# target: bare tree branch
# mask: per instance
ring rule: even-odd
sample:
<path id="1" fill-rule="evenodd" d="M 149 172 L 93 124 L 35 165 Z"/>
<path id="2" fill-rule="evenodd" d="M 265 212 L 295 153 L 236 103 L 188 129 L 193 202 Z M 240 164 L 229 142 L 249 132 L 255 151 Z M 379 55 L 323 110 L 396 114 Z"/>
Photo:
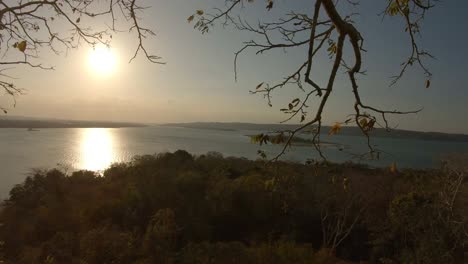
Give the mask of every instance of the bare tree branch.
<path id="1" fill-rule="evenodd" d="M 39 51 L 43 48 L 58 55 L 66 53 L 71 49 L 76 49 L 83 43 L 92 46 L 99 44 L 107 46 L 111 44 L 113 34 L 118 32 L 116 22 L 121 20 L 128 30 L 136 32 L 138 43 L 132 61 L 141 51 L 151 63 L 163 64 L 161 57 L 153 55 L 148 52 L 144 43 L 146 38 L 155 35 L 151 30 L 140 25 L 138 14 L 146 8 L 140 6 L 136 0 L 91 0 L 87 1 L 75 0 L 9 0 L 0 2 L 0 48 L 1 56 L 0 65 L 11 67 L 23 65 L 46 70 L 53 70 L 53 66 L 46 66 L 36 61 L 40 60 Z M 9 76 L 1 75 L 6 80 L 1 80 L 3 85 L 0 85 L 8 95 L 14 97 L 21 94 L 22 89 L 16 87 Z M 112 24 L 105 29 L 99 29 L 94 25 L 88 27 L 86 21 L 97 21 L 98 19 L 103 20 L 110 19 Z M 6 59 L 9 58 L 17 58 L 19 55 L 23 59 Z M 64 31 L 64 27 L 70 29 Z M 3 68 L 2 71 L 8 68 Z"/>
<path id="2" fill-rule="evenodd" d="M 207 32 L 218 22 L 225 26 L 229 24 L 241 31 L 245 31 L 255 35 L 252 39 L 243 43 L 242 47 L 234 54 L 234 73 L 236 81 L 238 77 L 237 67 L 239 56 L 248 50 L 254 50 L 257 55 L 273 50 L 306 49 L 305 62 L 301 62 L 294 71 L 280 82 L 273 84 L 264 81 L 257 85 L 256 89 L 250 92 L 254 94 L 262 94 L 268 100 L 268 105 L 272 106 L 271 98 L 274 91 L 290 85 L 296 85 L 304 94 L 303 98 L 295 98 L 281 111 L 289 116 L 282 121 L 287 122 L 299 117 L 302 124 L 292 131 L 278 131 L 273 133 L 288 134 L 287 140 L 274 140 L 284 145 L 279 153 L 271 160 L 278 160 L 289 148 L 294 137 L 308 128 L 312 128 L 313 134 L 313 144 L 320 156 L 325 159 L 321 150 L 320 133 L 322 133 L 322 116 L 329 98 L 333 93 L 338 70 L 342 67 L 346 70 L 354 97 L 354 111 L 345 122 L 337 122 L 329 134 L 334 134 L 338 132 L 342 125 L 347 125 L 353 122 L 367 139 L 367 143 L 369 151 L 359 157 L 366 155 L 378 158 L 381 151 L 374 148 L 371 143 L 369 133 L 376 126 L 381 126 L 387 130 L 391 129 L 387 115 L 397 115 L 416 114 L 423 108 L 409 111 L 388 110 L 368 105 L 362 101 L 356 75 L 365 73 L 361 70 L 362 64 L 362 56 L 364 40 L 352 19 L 358 13 L 340 14 L 336 7 L 339 2 L 330 0 L 315 0 L 311 16 L 292 12 L 274 22 L 260 22 L 255 27 L 240 17 L 234 19 L 234 11 L 243 8 L 245 4 L 252 4 L 252 0 L 225 0 L 226 5 L 224 9 L 216 9 L 212 15 L 199 10 L 187 20 L 195 23 L 194 27 L 203 33 Z M 401 17 L 405 22 L 411 46 L 411 55 L 401 66 L 399 74 L 392 79 L 391 86 L 401 79 L 408 67 L 416 64 L 422 69 L 427 79 L 426 86 L 430 85 L 431 73 L 423 61 L 424 57 L 432 58 L 432 55 L 420 48 L 414 35 L 419 33 L 420 22 L 424 17 L 426 11 L 433 7 L 436 0 L 390 0 L 383 13 L 383 18 L 387 15 Z M 325 85 L 320 85 L 314 78 L 313 63 L 318 53 L 327 53 L 332 60 L 332 66 L 328 80 Z M 309 113 L 307 109 L 314 99 L 313 94 L 319 98 L 314 113 Z M 268 142 L 272 135 L 268 133 L 256 138 L 262 143 Z M 349 67 L 343 58 L 354 57 L 354 64 Z M 348 39 L 351 49 L 346 49 L 350 56 L 344 56 L 346 39 Z M 273 9 L 275 1 L 268 1 L 267 10 Z M 348 5 L 357 6 L 360 1 L 347 1 Z M 328 48 L 323 44 L 328 43 Z"/>

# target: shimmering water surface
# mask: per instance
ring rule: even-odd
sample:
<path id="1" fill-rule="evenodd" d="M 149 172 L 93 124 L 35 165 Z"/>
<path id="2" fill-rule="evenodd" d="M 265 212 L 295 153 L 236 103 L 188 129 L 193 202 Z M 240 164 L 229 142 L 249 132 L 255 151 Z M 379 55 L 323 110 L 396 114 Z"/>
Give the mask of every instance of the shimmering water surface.
<path id="1" fill-rule="evenodd" d="M 226 156 L 235 156 L 256 159 L 259 146 L 251 144 L 249 138 L 244 135 L 256 133 L 251 131 L 222 131 L 159 126 L 139 128 L 120 128 L 116 129 L 98 128 L 68 129 L 42 129 L 38 131 L 28 131 L 24 129 L 0 129 L 0 198 L 5 198 L 8 192 L 14 184 L 21 183 L 32 169 L 44 169 L 56 167 L 71 170 L 81 169 L 101 171 L 108 167 L 113 163 L 129 161 L 134 155 L 151 154 L 184 149 L 194 154 L 202 154 L 211 151 L 219 152 Z M 381 138 L 374 138 L 373 143 L 386 152 L 378 161 L 366 161 L 373 166 L 386 166 L 395 160 L 399 167 L 428 168 L 438 166 L 438 162 L 442 156 L 457 153 L 468 153 L 468 143 Z M 327 147 L 324 152 L 331 161 L 345 161 L 351 158 L 348 152 L 357 153 L 365 152 L 366 148 L 364 139 L 360 137 L 338 135 L 323 140 L 342 144 L 344 152 L 335 147 Z M 302 162 L 308 159 L 318 157 L 313 148 L 309 146 L 295 146 L 285 155 L 284 159 Z M 268 145 L 261 148 L 268 154 L 272 156 L 280 151 L 280 147 Z"/>

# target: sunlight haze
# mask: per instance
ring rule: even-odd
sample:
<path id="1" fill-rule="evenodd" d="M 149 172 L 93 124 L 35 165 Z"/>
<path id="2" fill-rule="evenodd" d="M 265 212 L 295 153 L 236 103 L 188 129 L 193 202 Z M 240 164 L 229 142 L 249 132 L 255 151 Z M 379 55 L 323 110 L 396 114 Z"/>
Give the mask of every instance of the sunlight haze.
<path id="1" fill-rule="evenodd" d="M 41 63 L 55 66 L 55 71 L 45 71 L 21 66 L 9 72 L 19 87 L 27 89 L 26 94 L 18 97 L 15 108 L 10 98 L 2 96 L 1 103 L 8 107 L 10 115 L 69 119 L 127 121 L 150 123 L 208 121 L 278 123 L 286 118 L 280 111 L 296 94 L 294 88 L 277 91 L 272 99 L 273 107 L 268 107 L 266 100 L 260 95 L 248 94 L 259 83 L 265 81 L 280 81 L 302 57 L 305 51 L 301 48 L 287 53 L 273 52 L 262 55 L 247 53 L 239 57 L 239 71 L 238 82 L 234 80 L 233 64 L 234 54 L 251 35 L 228 28 L 217 27 L 203 36 L 187 22 L 187 18 L 195 10 L 223 6 L 222 2 L 214 1 L 159 0 L 145 2 L 153 7 L 146 10 L 141 20 L 144 26 L 154 29 L 156 36 L 145 40 L 148 49 L 162 58 L 166 65 L 150 64 L 141 54 L 129 64 L 138 44 L 134 34 L 121 31 L 113 37 L 110 50 L 98 46 L 94 52 L 91 47 L 83 43 L 79 50 L 70 50 L 66 56 L 60 56 L 44 51 L 41 55 Z M 468 133 L 465 107 L 468 97 L 465 91 L 468 80 L 466 73 L 468 52 L 466 48 L 467 38 L 456 33 L 463 32 L 468 19 L 463 15 L 468 6 L 464 1 L 443 1 L 435 8 L 424 22 L 422 38 L 423 47 L 433 53 L 436 59 L 428 62 L 434 75 L 430 89 L 424 89 L 424 77 L 418 69 L 410 69 L 402 80 L 395 86 L 389 87 L 390 77 L 398 71 L 401 62 L 409 52 L 409 43 L 404 31 L 394 29 L 399 22 L 390 17 L 383 19 L 378 15 L 385 3 L 377 1 L 365 1 L 360 8 L 366 11 L 356 18 L 365 39 L 364 45 L 367 50 L 363 67 L 367 75 L 359 76 L 361 93 L 367 102 L 390 109 L 412 110 L 424 107 L 423 111 L 415 115 L 391 117 L 398 128 L 418 130 Z M 344 75 L 339 74 L 336 84 L 337 93 L 331 97 L 324 118 L 324 124 L 332 124 L 338 120 L 343 120 L 353 110 L 352 93 Z M 261 3 L 242 11 L 251 21 L 256 21 L 255 14 L 259 14 L 261 19 L 267 21 L 293 10 L 311 10 L 308 1 L 278 1 L 274 10 L 269 14 Z M 315 74 L 319 80 L 325 79 L 329 70 L 329 59 L 325 56 L 319 58 L 317 65 L 324 64 L 324 68 L 315 67 Z"/>
<path id="2" fill-rule="evenodd" d="M 117 55 L 113 49 L 100 45 L 96 47 L 89 50 L 88 59 L 89 68 L 90 72 L 100 77 L 105 77 L 114 74 L 118 67 L 117 62 Z"/>

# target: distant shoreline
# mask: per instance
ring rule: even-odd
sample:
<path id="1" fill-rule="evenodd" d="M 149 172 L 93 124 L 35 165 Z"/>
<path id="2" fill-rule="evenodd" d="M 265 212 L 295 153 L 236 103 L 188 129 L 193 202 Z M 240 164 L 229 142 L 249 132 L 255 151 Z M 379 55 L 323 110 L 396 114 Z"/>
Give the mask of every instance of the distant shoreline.
<path id="1" fill-rule="evenodd" d="M 294 130 L 299 125 L 291 124 L 266 124 L 244 123 L 233 123 L 211 122 L 195 122 L 191 123 L 173 123 L 161 124 L 161 126 L 166 126 L 199 129 L 204 129 L 226 131 L 241 131 L 274 132 L 290 130 Z M 462 134 L 455 134 L 436 132 L 426 132 L 395 129 L 390 131 L 380 128 L 376 128 L 368 134 L 372 137 L 388 138 L 397 139 L 406 139 L 451 142 L 463 142 L 468 143 L 468 135 Z M 362 136 L 362 133 L 358 127 L 352 126 L 343 126 L 338 134 L 338 135 L 345 136 Z M 323 126 L 321 131 L 323 135 L 327 134 L 331 127 L 327 126 Z M 310 131 L 304 131 L 303 134 L 310 134 Z"/>
<path id="2" fill-rule="evenodd" d="M 18 128 L 29 129 L 29 131 L 38 131 L 34 129 L 64 128 L 112 128 L 135 127 L 146 127 L 147 125 L 143 124 L 127 122 L 121 122 L 99 121 L 86 121 L 64 120 L 30 120 L 0 119 L 0 128 Z"/>

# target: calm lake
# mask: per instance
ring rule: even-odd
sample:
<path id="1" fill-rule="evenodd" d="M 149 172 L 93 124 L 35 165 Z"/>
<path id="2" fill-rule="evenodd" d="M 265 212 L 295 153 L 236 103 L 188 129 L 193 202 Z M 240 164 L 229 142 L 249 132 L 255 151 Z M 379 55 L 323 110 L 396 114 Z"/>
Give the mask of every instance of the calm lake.
<path id="1" fill-rule="evenodd" d="M 129 161 L 134 155 L 152 154 L 183 149 L 193 154 L 202 154 L 212 151 L 220 152 L 225 156 L 234 156 L 254 159 L 258 158 L 257 151 L 260 147 L 250 143 L 250 139 L 244 135 L 254 134 L 254 131 L 226 131 L 158 126 L 149 127 L 108 129 L 102 128 L 42 129 L 38 131 L 28 131 L 24 129 L 0 129 L 0 199 L 6 198 L 9 190 L 16 184 L 21 183 L 33 168 L 42 169 L 57 167 L 73 170 L 81 169 L 102 171 L 113 163 Z M 395 161 L 399 167 L 426 168 L 438 167 L 438 162 L 443 156 L 458 153 L 468 153 L 468 143 L 381 138 L 373 138 L 373 144 L 385 152 L 378 161 L 360 161 L 374 166 L 386 166 Z M 346 161 L 351 159 L 350 153 L 362 153 L 366 151 L 365 139 L 361 137 L 334 135 L 336 136 L 323 138 L 324 141 L 342 144 L 341 151 L 336 147 L 328 147 L 323 151 L 331 161 Z M 282 159 L 301 162 L 318 157 L 312 146 L 294 146 Z M 271 157 L 280 151 L 280 146 L 267 145 L 261 148 Z"/>

